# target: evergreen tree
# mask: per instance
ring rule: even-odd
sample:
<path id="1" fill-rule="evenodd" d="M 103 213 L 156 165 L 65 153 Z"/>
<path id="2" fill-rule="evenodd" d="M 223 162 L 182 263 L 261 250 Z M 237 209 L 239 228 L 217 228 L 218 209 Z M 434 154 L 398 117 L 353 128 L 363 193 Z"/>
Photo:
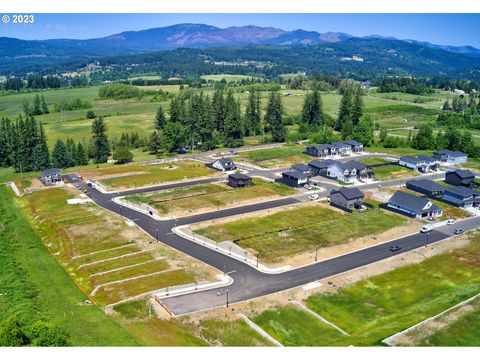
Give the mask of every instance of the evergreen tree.
<path id="1" fill-rule="evenodd" d="M 9 139 L 11 132 L 10 130 L 11 124 L 9 119 L 2 118 L 0 122 L 0 167 L 6 167 L 11 165 L 10 161 L 9 144 Z"/>
<path id="2" fill-rule="evenodd" d="M 199 136 L 201 144 L 201 148 L 204 150 L 208 150 L 212 149 L 218 145 L 218 138 L 215 137 L 214 134 L 216 126 L 215 125 L 215 120 L 212 108 L 212 102 L 208 94 L 204 99 L 202 103 L 201 110 L 202 111 L 198 128 Z"/>
<path id="3" fill-rule="evenodd" d="M 48 106 L 45 101 L 44 97 L 42 94 L 41 101 L 41 110 L 43 114 L 48 114 L 49 112 Z"/>
<path id="4" fill-rule="evenodd" d="M 175 122 L 177 122 L 181 124 L 184 124 L 186 120 L 186 110 L 184 101 L 178 97 L 176 97 L 171 100 L 170 109 L 170 121 Z"/>
<path id="5" fill-rule="evenodd" d="M 39 127 L 39 132 L 38 141 L 34 148 L 33 153 L 34 165 L 34 169 L 38 171 L 44 170 L 50 167 L 50 157 L 46 137 L 43 126 L 40 122 Z"/>
<path id="6" fill-rule="evenodd" d="M 324 124 L 324 120 L 323 107 L 319 91 L 316 89 L 312 92 L 307 93 L 304 102 L 302 109 L 301 118 L 301 123 L 305 124 L 309 129 L 309 130 L 314 131 Z"/>
<path id="7" fill-rule="evenodd" d="M 372 118 L 367 115 L 360 119 L 359 123 L 353 128 L 352 138 L 357 141 L 362 143 L 366 146 L 372 145 L 374 141 L 374 126 Z"/>
<path id="8" fill-rule="evenodd" d="M 72 165 L 73 159 L 72 160 L 71 155 L 67 150 L 67 148 L 65 144 L 61 139 L 57 139 L 57 141 L 55 144 L 52 154 L 52 163 L 53 167 L 58 168 L 66 168 Z"/>
<path id="9" fill-rule="evenodd" d="M 349 140 L 352 138 L 353 130 L 353 124 L 351 119 L 349 118 L 347 118 L 343 124 L 341 130 L 341 136 L 342 140 Z"/>
<path id="10" fill-rule="evenodd" d="M 76 149 L 75 154 L 75 158 L 74 160 L 76 165 L 87 165 L 88 163 L 88 161 L 87 154 L 83 145 L 79 142 Z"/>
<path id="11" fill-rule="evenodd" d="M 363 96 L 362 90 L 360 86 L 356 86 L 355 95 L 352 106 L 351 115 L 351 120 L 354 126 L 358 124 L 363 114 L 363 100 L 362 96 Z"/>
<path id="12" fill-rule="evenodd" d="M 243 145 L 243 139 L 242 124 L 240 110 L 240 106 L 235 99 L 233 95 L 233 91 L 230 90 L 227 95 L 225 103 L 224 135 L 224 145 L 227 147 L 237 147 Z"/>
<path id="13" fill-rule="evenodd" d="M 157 131 L 153 131 L 151 135 L 150 136 L 148 144 L 148 149 L 151 154 L 154 154 L 158 153 L 158 152 L 161 147 L 161 142 L 160 137 Z"/>
<path id="14" fill-rule="evenodd" d="M 224 98 L 223 91 L 218 89 L 214 92 L 212 99 L 212 111 L 216 128 L 219 132 L 223 133 L 224 129 L 225 115 L 225 100 Z"/>
<path id="15" fill-rule="evenodd" d="M 167 122 L 163 131 L 163 136 L 162 140 L 165 148 L 168 152 L 178 151 L 185 146 L 185 129 L 181 123 L 171 121 L 167 121 Z"/>
<path id="16" fill-rule="evenodd" d="M 256 91 L 252 88 L 249 93 L 246 107 L 244 120 L 245 134 L 247 136 L 256 135 L 260 133 L 261 128 L 260 99 L 260 95 L 259 91 Z"/>
<path id="17" fill-rule="evenodd" d="M 94 163 L 106 163 L 110 154 L 110 147 L 106 133 L 106 127 L 102 117 L 99 117 L 93 121 L 92 126 L 92 157 Z"/>
<path id="18" fill-rule="evenodd" d="M 336 125 L 336 130 L 341 130 L 345 122 L 348 119 L 352 120 L 352 92 L 350 87 L 348 87 L 345 90 L 341 100 L 340 105 L 337 122 Z"/>
<path id="19" fill-rule="evenodd" d="M 435 144 L 435 140 L 433 136 L 433 132 L 431 127 L 428 125 L 424 125 L 420 127 L 419 131 L 414 138 L 412 142 L 412 147 L 419 150 L 423 150 L 432 149 Z"/>
<path id="20" fill-rule="evenodd" d="M 42 106 L 40 96 L 37 94 L 34 98 L 31 115 L 41 115 L 42 113 Z"/>
<path id="21" fill-rule="evenodd" d="M 277 91 L 271 91 L 269 97 L 264 120 L 268 127 L 271 133 L 273 142 L 281 142 L 285 141 L 286 135 L 286 129 L 284 125 L 282 120 L 283 114 L 283 108 L 280 95 Z"/>
<path id="22" fill-rule="evenodd" d="M 72 166 L 75 165 L 79 165 L 75 163 L 76 155 L 76 147 L 75 143 L 72 138 L 67 138 L 66 145 L 67 151 L 69 154 L 69 156 L 72 160 Z"/>
<path id="23" fill-rule="evenodd" d="M 444 102 L 442 109 L 443 111 L 447 111 L 451 110 L 451 109 L 448 99 Z"/>
<path id="24" fill-rule="evenodd" d="M 166 119 L 165 114 L 162 107 L 160 106 L 157 111 L 156 113 L 155 120 L 155 129 L 158 130 L 162 130 L 165 125 Z"/>

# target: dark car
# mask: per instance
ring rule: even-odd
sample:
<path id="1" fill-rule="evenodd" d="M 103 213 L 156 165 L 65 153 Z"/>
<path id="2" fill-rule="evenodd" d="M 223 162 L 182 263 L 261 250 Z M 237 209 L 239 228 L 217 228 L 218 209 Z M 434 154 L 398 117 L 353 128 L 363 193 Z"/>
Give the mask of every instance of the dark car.
<path id="1" fill-rule="evenodd" d="M 394 245 L 390 246 L 389 250 L 392 251 L 397 251 L 401 249 L 403 247 L 400 245 Z"/>
<path id="2" fill-rule="evenodd" d="M 454 234 L 458 234 L 456 235 L 463 233 L 464 230 L 459 228 L 454 230 Z"/>

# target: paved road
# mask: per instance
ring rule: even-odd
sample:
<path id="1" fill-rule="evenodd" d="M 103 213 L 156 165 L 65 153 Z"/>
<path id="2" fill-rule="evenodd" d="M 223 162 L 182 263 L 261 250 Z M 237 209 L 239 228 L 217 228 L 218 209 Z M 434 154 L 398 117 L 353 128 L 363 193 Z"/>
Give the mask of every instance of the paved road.
<path id="1" fill-rule="evenodd" d="M 161 221 L 154 220 L 149 216 L 118 205 L 112 201 L 113 197 L 140 193 L 150 191 L 170 188 L 204 182 L 213 179 L 204 179 L 187 183 L 163 185 L 148 189 L 139 189 L 109 194 L 102 193 L 95 189 L 90 189 L 88 196 L 100 206 L 119 214 L 133 221 L 155 239 L 220 270 L 229 274 L 234 282 L 228 287 L 230 304 L 285 290 L 350 270 L 417 248 L 424 246 L 428 235 L 422 234 L 416 234 L 384 244 L 365 249 L 279 274 L 266 274 L 240 261 L 190 241 L 172 233 L 172 227 L 182 225 L 287 205 L 299 202 L 299 198 L 292 197 L 186 217 L 177 220 Z M 164 299 L 164 302 L 176 316 L 226 305 L 226 289 L 218 296 L 219 289 L 211 290 Z M 452 236 L 453 228 L 445 226 L 432 231 L 428 236 L 428 241 L 432 243 Z M 471 218 L 460 222 L 454 227 L 461 227 L 465 230 L 473 229 L 480 226 L 480 218 Z M 394 253 L 388 250 L 391 244 L 402 244 L 402 249 Z M 390 183 L 395 184 L 405 180 L 396 180 Z"/>

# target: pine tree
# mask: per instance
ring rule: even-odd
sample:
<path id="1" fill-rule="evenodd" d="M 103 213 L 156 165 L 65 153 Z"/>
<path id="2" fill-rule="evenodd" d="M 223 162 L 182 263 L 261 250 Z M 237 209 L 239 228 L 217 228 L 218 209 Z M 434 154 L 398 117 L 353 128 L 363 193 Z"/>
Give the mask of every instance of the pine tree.
<path id="1" fill-rule="evenodd" d="M 212 149 L 218 145 L 218 138 L 214 137 L 215 127 L 215 121 L 212 109 L 212 102 L 208 94 L 204 99 L 202 103 L 200 121 L 198 128 L 201 145 L 202 149 L 207 150 Z"/>
<path id="2" fill-rule="evenodd" d="M 158 153 L 158 152 L 161 147 L 161 141 L 159 135 L 157 131 L 153 131 L 149 138 L 148 147 L 149 151 L 151 154 L 155 154 Z"/>
<path id="3" fill-rule="evenodd" d="M 351 140 L 353 132 L 353 128 L 354 128 L 352 120 L 349 118 L 348 117 L 342 125 L 341 132 L 341 136 L 342 140 Z"/>
<path id="4" fill-rule="evenodd" d="M 235 99 L 233 95 L 233 91 L 231 89 L 227 95 L 225 103 L 224 135 L 224 145 L 227 147 L 237 147 L 243 145 L 243 139 L 242 124 L 240 110 L 240 106 Z"/>
<path id="5" fill-rule="evenodd" d="M 223 133 L 224 129 L 225 115 L 225 100 L 224 98 L 223 91 L 218 89 L 214 92 L 212 99 L 212 111 L 216 128 L 219 131 Z"/>
<path id="6" fill-rule="evenodd" d="M 451 109 L 448 99 L 444 102 L 442 109 L 443 111 L 447 111 L 451 110 Z"/>
<path id="7" fill-rule="evenodd" d="M 260 133 L 261 128 L 260 101 L 260 95 L 258 91 L 251 89 L 249 95 L 247 102 L 245 113 L 244 121 L 245 133 L 246 136 L 256 135 Z"/>
<path id="8" fill-rule="evenodd" d="M 162 107 L 160 106 L 157 111 L 156 113 L 155 120 L 155 129 L 158 130 L 162 130 L 165 125 L 166 119 L 164 111 Z"/>
<path id="9" fill-rule="evenodd" d="M 99 117 L 93 121 L 92 126 L 92 157 L 94 163 L 106 163 L 110 154 L 110 147 L 106 133 L 106 127 L 102 117 Z"/>
<path id="10" fill-rule="evenodd" d="M 374 141 L 374 126 L 372 118 L 367 115 L 360 119 L 359 123 L 354 127 L 352 134 L 352 138 L 357 141 L 362 143 L 366 146 L 372 145 Z"/>
<path id="11" fill-rule="evenodd" d="M 353 101 L 351 113 L 351 120 L 354 126 L 358 124 L 362 115 L 363 115 L 363 107 L 362 90 L 360 86 L 356 86 L 355 95 Z"/>
<path id="12" fill-rule="evenodd" d="M 32 109 L 31 115 L 41 115 L 42 113 L 42 107 L 41 100 L 38 94 L 37 94 L 34 99 Z"/>
<path id="13" fill-rule="evenodd" d="M 186 121 L 186 110 L 184 101 L 178 97 L 176 97 L 171 100 L 170 109 L 170 121 L 175 122 L 177 122 L 183 125 Z"/>
<path id="14" fill-rule="evenodd" d="M 34 170 L 39 171 L 44 170 L 50 167 L 51 163 L 50 162 L 50 157 L 47 143 L 47 139 L 44 130 L 43 126 L 40 122 L 39 126 L 39 130 L 38 141 L 34 148 L 33 152 L 34 166 Z"/>
<path id="15" fill-rule="evenodd" d="M 79 165 L 75 163 L 76 155 L 76 147 L 75 143 L 72 138 L 68 138 L 66 142 L 66 145 L 67 151 L 69 154 L 69 156 L 72 160 L 72 164 L 71 166 L 75 165 Z"/>
<path id="16" fill-rule="evenodd" d="M 43 114 L 48 114 L 49 112 L 48 106 L 45 101 L 43 94 L 41 97 L 41 109 Z"/>
<path id="17" fill-rule="evenodd" d="M 6 167 L 11 165 L 10 162 L 9 145 L 10 126 L 10 120 L 8 119 L 2 118 L 0 124 L 0 166 L 2 167 Z"/>
<path id="18" fill-rule="evenodd" d="M 283 108 L 280 95 L 275 91 L 270 92 L 270 93 L 267 105 L 265 117 L 265 122 L 270 130 L 272 137 L 272 142 L 281 142 L 285 141 L 286 135 L 286 129 L 282 122 L 283 112 Z"/>
<path id="19" fill-rule="evenodd" d="M 348 119 L 352 120 L 352 92 L 350 87 L 348 87 L 345 90 L 341 100 L 340 105 L 338 117 L 336 125 L 336 130 L 341 130 L 342 127 L 346 120 Z"/>
<path id="20" fill-rule="evenodd" d="M 307 126 L 312 131 L 316 131 L 324 122 L 323 106 L 319 91 L 315 89 L 313 92 L 307 93 L 304 102 L 302 109 L 301 116 L 301 122 Z"/>
<path id="21" fill-rule="evenodd" d="M 76 165 L 86 165 L 88 164 L 88 160 L 86 152 L 84 146 L 83 147 L 82 143 L 78 143 L 75 154 L 75 158 L 74 160 Z"/>
<path id="22" fill-rule="evenodd" d="M 65 168 L 70 166 L 70 165 L 73 161 L 70 154 L 67 150 L 65 143 L 61 140 L 57 138 L 57 142 L 55 144 L 52 154 L 52 163 L 53 167 L 58 168 Z"/>

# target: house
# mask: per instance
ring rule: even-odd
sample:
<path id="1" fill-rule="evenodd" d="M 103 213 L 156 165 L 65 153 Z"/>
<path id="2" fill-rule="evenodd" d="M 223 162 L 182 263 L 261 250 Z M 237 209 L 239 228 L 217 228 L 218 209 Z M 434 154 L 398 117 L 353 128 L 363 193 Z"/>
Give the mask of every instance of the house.
<path id="1" fill-rule="evenodd" d="M 455 164 L 466 163 L 468 158 L 468 155 L 460 151 L 440 150 L 433 152 L 433 157 L 437 158 L 438 160 L 447 164 Z"/>
<path id="2" fill-rule="evenodd" d="M 223 172 L 236 170 L 237 168 L 233 161 L 229 158 L 222 158 L 217 160 L 210 164 L 209 163 L 210 167 Z"/>
<path id="3" fill-rule="evenodd" d="M 406 182 L 406 188 L 424 194 L 430 197 L 435 197 L 442 196 L 444 192 L 445 188 L 441 185 L 431 180 L 425 179 L 418 180 L 410 180 Z"/>
<path id="4" fill-rule="evenodd" d="M 443 200 L 448 203 L 452 204 L 459 207 L 468 208 L 475 207 L 480 204 L 480 193 L 475 190 L 462 186 L 457 186 L 450 188 L 446 188 L 443 196 Z"/>
<path id="5" fill-rule="evenodd" d="M 293 187 L 301 187 L 307 184 L 309 181 L 310 176 L 307 174 L 302 173 L 295 171 L 287 171 L 282 173 L 282 175 L 281 182 L 282 182 L 287 185 Z"/>
<path id="6" fill-rule="evenodd" d="M 361 143 L 357 141 L 353 140 L 347 140 L 349 141 L 344 141 L 345 144 L 350 145 L 351 149 L 352 152 L 354 153 L 363 152 L 364 150 L 364 145 Z"/>
<path id="7" fill-rule="evenodd" d="M 233 173 L 228 175 L 228 185 L 233 188 L 247 187 L 253 185 L 251 177 L 247 175 L 240 173 Z"/>
<path id="8" fill-rule="evenodd" d="M 446 175 L 445 176 L 445 182 L 448 184 L 456 186 L 467 186 L 467 187 L 474 183 L 475 178 L 475 174 L 472 172 L 468 170 L 456 170 L 452 171 L 447 171 Z"/>
<path id="9" fill-rule="evenodd" d="M 312 170 L 311 167 L 306 164 L 302 164 L 300 163 L 298 164 L 294 164 L 291 168 L 292 171 L 296 171 L 302 173 L 310 175 L 308 174 L 310 174 Z"/>
<path id="10" fill-rule="evenodd" d="M 333 152 L 335 152 L 335 154 L 344 155 L 350 154 L 352 151 L 351 145 L 349 145 L 344 142 L 335 142 L 330 145 L 330 151 L 333 156 Z"/>
<path id="11" fill-rule="evenodd" d="M 432 157 L 421 155 L 417 156 L 402 156 L 399 161 L 399 165 L 404 166 L 413 170 L 425 173 L 438 168 L 438 160 Z"/>
<path id="12" fill-rule="evenodd" d="M 326 175 L 328 167 L 333 164 L 337 162 L 333 160 L 313 160 L 308 164 L 311 169 L 311 174 L 314 175 Z"/>
<path id="13" fill-rule="evenodd" d="M 61 170 L 57 168 L 50 168 L 52 169 L 47 169 L 41 172 L 41 176 L 40 179 L 44 185 L 53 185 L 58 182 L 62 181 L 62 179 Z"/>
<path id="14" fill-rule="evenodd" d="M 316 157 L 324 157 L 329 155 L 330 153 L 330 145 L 328 144 L 321 144 L 319 145 L 308 145 L 306 148 L 306 153 L 311 156 Z"/>
<path id="15" fill-rule="evenodd" d="M 326 175 L 330 177 L 335 178 L 340 181 L 348 183 L 353 183 L 359 180 L 365 180 L 371 178 L 371 169 L 365 164 L 355 161 L 349 161 L 344 163 L 340 162 L 336 162 L 328 166 Z"/>
<path id="16" fill-rule="evenodd" d="M 363 204 L 364 195 L 361 191 L 356 188 L 341 187 L 339 190 L 332 190 L 330 194 L 330 204 L 337 207 L 350 210 L 357 208 L 361 208 Z"/>
<path id="17" fill-rule="evenodd" d="M 409 216 L 414 217 L 418 219 L 425 217 L 431 217 L 435 218 L 441 216 L 443 211 L 442 209 L 434 204 L 429 200 L 425 198 L 415 196 L 402 191 L 398 191 L 388 200 L 387 207 L 395 211 L 403 213 Z"/>

